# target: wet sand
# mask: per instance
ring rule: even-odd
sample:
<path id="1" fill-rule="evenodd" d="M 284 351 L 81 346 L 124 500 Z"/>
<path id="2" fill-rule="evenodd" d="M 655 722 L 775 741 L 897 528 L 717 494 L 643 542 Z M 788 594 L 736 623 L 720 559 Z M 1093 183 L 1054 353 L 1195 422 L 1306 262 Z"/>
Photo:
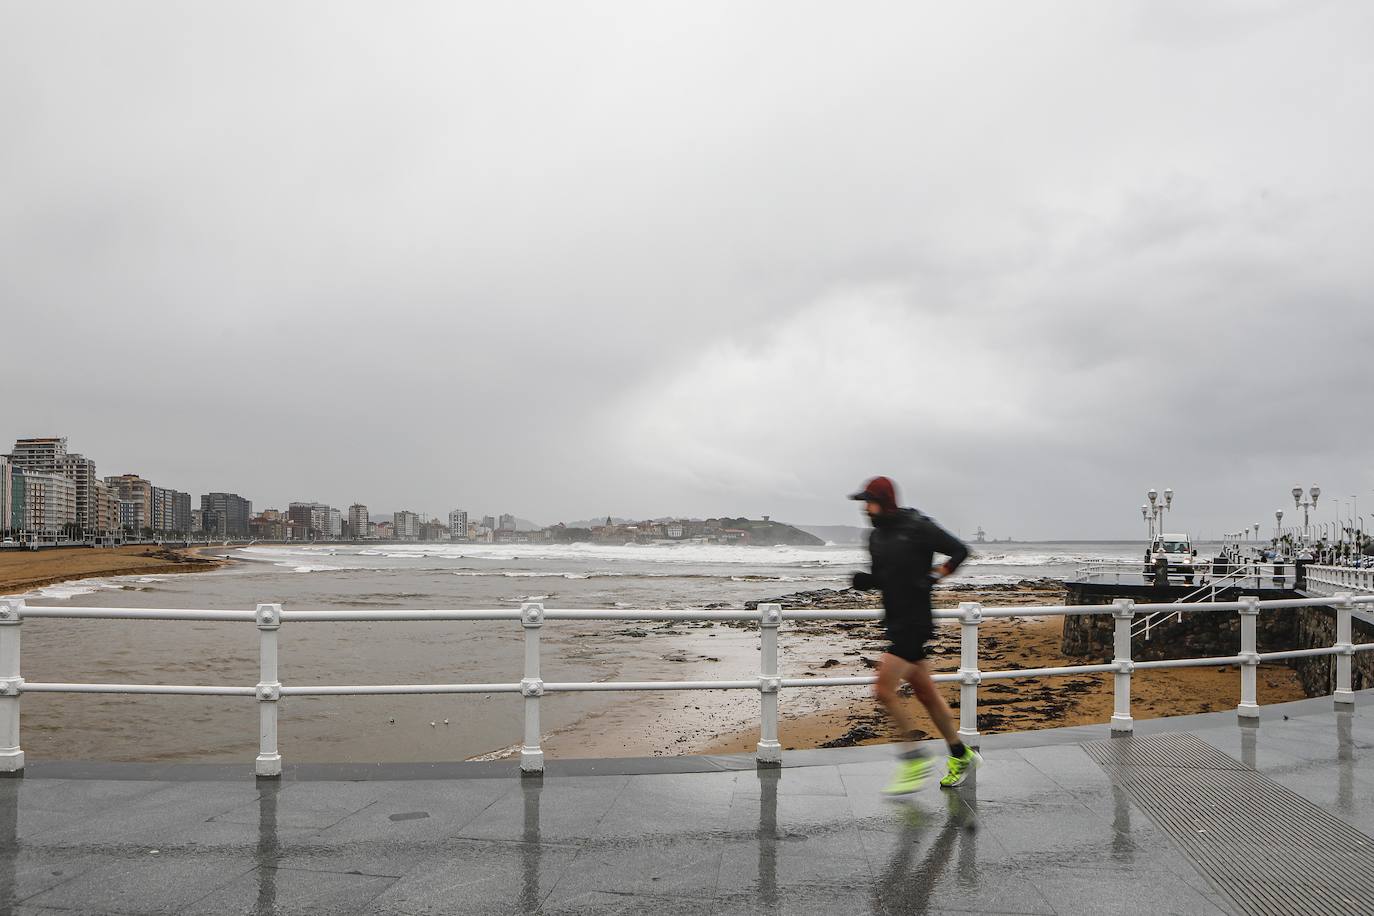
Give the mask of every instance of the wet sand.
<path id="1" fill-rule="evenodd" d="M 133 575 L 154 575 L 212 570 L 222 567 L 227 561 L 203 557 L 190 550 L 149 545 L 112 548 L 66 548 L 38 550 L 8 549 L 0 551 L 0 595 L 16 595 L 57 583 L 88 578 Z"/>
<path id="2" fill-rule="evenodd" d="M 296 762 L 449 760 L 507 755 L 520 735 L 520 698 L 498 694 L 414 697 L 293 697 L 281 707 L 282 750 Z M 227 761 L 251 759 L 256 743 L 256 705 L 222 698 L 41 694 L 25 697 L 24 744 L 36 759 Z M 349 624 L 290 627 L 282 633 L 282 679 L 291 683 L 353 683 L 496 682 L 519 678 L 522 637 L 519 628 L 501 624 Z M 137 621 L 47 620 L 24 634 L 24 676 L 35 681 L 252 684 L 257 678 L 257 633 L 234 624 L 190 623 L 153 630 Z M 622 756 L 751 751 L 757 739 L 759 697 L 755 690 L 552 694 L 543 703 L 544 745 L 551 757 Z M 759 638 L 756 624 L 559 622 L 544 629 L 544 676 L 552 681 L 749 679 L 757 675 Z M 989 684 L 980 691 L 980 729 L 991 732 L 1106 721 L 1111 713 L 1110 677 L 1084 676 Z M 878 743 L 894 739 L 864 687 L 787 689 L 782 695 L 782 741 L 789 748 Z M 876 623 L 808 622 L 785 623 L 779 633 L 781 673 L 796 677 L 870 674 L 885 645 Z M 5 581 L 27 588 L 62 579 L 214 569 L 222 564 L 136 546 L 114 551 L 76 550 L 0 558 L 13 564 Z M 118 605 L 187 606 L 189 588 L 203 607 L 240 607 L 251 594 L 279 583 L 271 566 L 234 563 L 213 576 L 128 586 L 101 599 Z M 1226 708 L 1237 703 L 1239 677 L 1234 669 L 1189 669 L 1136 675 L 1134 715 L 1140 718 Z M 1031 667 L 1069 663 L 1059 652 L 1059 618 L 991 621 L 982 628 L 984 665 Z M 940 593 L 941 607 L 977 599 L 994 606 L 1062 604 L 1062 584 L 1046 581 Z M 365 580 L 355 606 L 342 599 L 334 582 L 317 599 L 332 606 L 401 607 L 415 603 L 410 592 L 380 594 L 383 580 Z M 1286 667 L 1265 667 L 1260 678 L 1262 703 L 1301 698 L 1302 690 Z M 854 593 L 830 591 L 790 597 L 783 603 L 825 607 L 858 606 L 866 599 Z M 938 671 L 957 669 L 958 628 L 944 625 L 932 649 Z M 386 588 L 412 588 L 405 577 Z"/>
<path id="3" fill-rule="evenodd" d="M 750 690 L 655 695 L 652 703 L 625 703 L 549 738 L 548 749 L 570 757 L 640 754 L 751 754 L 758 739 L 758 697 Z M 978 692 L 978 729 L 985 734 L 1106 722 L 1112 715 L 1112 676 L 1106 673 L 987 683 Z M 780 739 L 787 750 L 889 743 L 900 738 L 871 698 L 870 687 L 786 689 L 780 701 Z M 779 632 L 780 666 L 784 677 L 837 677 L 870 674 L 885 646 L 880 625 L 860 622 L 789 622 Z M 1147 718 L 1231 709 L 1239 702 L 1239 672 L 1233 667 L 1142 671 L 1132 678 L 1132 716 Z M 1102 659 L 1069 658 L 1059 648 L 1062 617 L 991 620 L 980 627 L 980 661 L 987 670 L 1094 664 Z M 1011 586 L 940 592 L 935 606 L 950 607 L 973 600 L 994 606 L 1045 606 L 1063 603 L 1063 587 L 1056 582 L 1043 580 Z M 1276 703 L 1305 697 L 1296 673 L 1281 664 L 1260 666 L 1260 703 Z M 932 664 L 938 674 L 959 668 L 959 628 L 945 622 L 932 642 Z M 795 606 L 824 607 L 873 606 L 851 592 L 783 600 Z M 958 710 L 959 685 L 946 684 L 941 688 L 952 709 Z M 910 699 L 927 737 L 937 732 Z M 689 671 L 682 678 L 710 677 L 713 673 Z"/>

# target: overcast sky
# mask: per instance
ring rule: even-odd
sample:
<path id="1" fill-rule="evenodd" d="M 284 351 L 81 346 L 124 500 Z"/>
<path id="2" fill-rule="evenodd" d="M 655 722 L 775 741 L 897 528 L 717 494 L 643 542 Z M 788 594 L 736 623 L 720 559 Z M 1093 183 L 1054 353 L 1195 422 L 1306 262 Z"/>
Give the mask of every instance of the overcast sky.
<path id="1" fill-rule="evenodd" d="M 282 3 L 48 3 L 6 3 L 0 13 L 0 438 L 64 434 L 106 474 L 133 471 L 180 490 L 235 490 L 260 509 L 301 499 L 428 512 L 512 513 L 546 523 L 595 516 L 762 514 L 809 524 L 856 521 L 845 494 L 877 472 L 954 530 L 1024 538 L 1139 536 L 1143 491 L 1172 485 L 1179 494 L 1171 527 L 1211 536 L 1292 509 L 1291 486 L 1323 486 L 1323 519 L 1350 494 L 1374 514 L 1374 256 L 1374 6 L 1362 1 L 1196 0 L 1084 3 Z"/>

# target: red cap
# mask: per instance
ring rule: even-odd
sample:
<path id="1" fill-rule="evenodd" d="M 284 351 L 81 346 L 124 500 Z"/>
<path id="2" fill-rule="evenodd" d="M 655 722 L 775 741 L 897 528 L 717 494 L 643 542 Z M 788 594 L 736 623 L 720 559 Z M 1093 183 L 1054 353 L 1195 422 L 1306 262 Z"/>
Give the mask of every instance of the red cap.
<path id="1" fill-rule="evenodd" d="M 889 478 L 884 476 L 879 476 L 871 479 L 865 484 L 862 490 L 850 496 L 851 499 L 878 503 L 886 512 L 894 512 L 898 510 L 897 492 L 895 483 Z"/>

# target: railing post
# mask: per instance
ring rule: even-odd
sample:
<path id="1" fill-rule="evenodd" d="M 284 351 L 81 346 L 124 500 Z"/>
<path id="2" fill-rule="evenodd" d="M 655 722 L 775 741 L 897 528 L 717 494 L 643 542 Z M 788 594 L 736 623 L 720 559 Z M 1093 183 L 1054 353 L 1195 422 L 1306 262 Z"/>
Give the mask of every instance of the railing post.
<path id="1" fill-rule="evenodd" d="M 978 628 L 982 618 L 982 604 L 975 602 L 964 602 L 959 605 L 961 637 L 961 660 L 958 672 L 960 684 L 960 723 L 958 734 L 962 743 L 971 747 L 977 747 L 980 742 L 977 715 L 978 688 L 981 678 L 979 667 L 978 651 L 979 647 Z"/>
<path id="2" fill-rule="evenodd" d="M 21 627 L 24 599 L 1 599 L 0 604 L 0 775 L 22 775 L 24 767 L 24 754 L 20 745 L 20 700 L 23 688 L 20 663 Z"/>
<path id="3" fill-rule="evenodd" d="M 1352 664 L 1354 653 L 1352 638 L 1352 613 L 1354 606 L 1353 593 L 1346 592 L 1337 596 L 1338 602 L 1336 610 L 1336 647 L 1341 651 L 1336 656 L 1336 684 L 1333 696 L 1335 705 L 1339 708 L 1351 708 L 1354 704 L 1352 685 Z"/>
<path id="4" fill-rule="evenodd" d="M 1112 613 L 1114 621 L 1114 663 L 1117 669 L 1114 675 L 1114 710 L 1111 720 L 1111 731 L 1115 734 L 1126 734 L 1133 731 L 1133 720 L 1131 714 L 1131 679 L 1134 666 L 1132 658 L 1131 634 L 1134 614 L 1134 599 L 1114 599 L 1114 609 Z"/>
<path id="5" fill-rule="evenodd" d="M 1237 711 L 1239 717 L 1251 719 L 1258 718 L 1259 712 L 1257 701 L 1257 671 L 1259 660 L 1257 649 L 1257 619 L 1259 612 L 1257 596 L 1242 596 L 1240 600 L 1244 605 L 1239 612 L 1240 627 L 1241 685 L 1241 696 Z"/>
<path id="6" fill-rule="evenodd" d="M 756 751 L 756 763 L 758 767 L 775 767 L 781 765 L 782 749 L 779 739 L 778 704 L 781 680 L 778 673 L 778 636 L 782 613 L 781 604 L 759 604 L 760 620 L 760 667 L 759 684 L 761 715 L 760 720 L 760 736 Z"/>
<path id="7" fill-rule="evenodd" d="M 544 756 L 541 745 L 540 700 L 545 689 L 540 670 L 540 631 L 544 618 L 545 609 L 541 603 L 524 603 L 521 609 L 521 618 L 524 634 L 525 657 L 524 662 L 524 675 L 521 682 L 521 692 L 524 699 L 524 737 L 520 758 L 520 768 L 522 776 L 541 776 L 544 771 Z"/>
<path id="8" fill-rule="evenodd" d="M 279 777 L 281 773 L 281 757 L 278 747 L 278 705 L 281 695 L 281 685 L 278 670 L 278 638 L 282 617 L 282 609 L 280 604 L 258 604 L 256 610 L 256 624 L 259 631 L 260 655 L 260 680 L 256 687 L 260 718 L 260 747 L 255 766 L 257 777 Z"/>

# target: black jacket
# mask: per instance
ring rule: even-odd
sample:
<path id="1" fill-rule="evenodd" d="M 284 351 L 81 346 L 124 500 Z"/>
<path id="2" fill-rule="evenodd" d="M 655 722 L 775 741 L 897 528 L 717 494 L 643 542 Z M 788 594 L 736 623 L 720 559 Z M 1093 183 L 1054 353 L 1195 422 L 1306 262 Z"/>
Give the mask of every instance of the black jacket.
<path id="1" fill-rule="evenodd" d="M 968 547 L 929 518 L 914 509 L 906 508 L 876 518 L 869 543 L 872 566 L 872 574 L 860 572 L 854 576 L 854 587 L 858 589 L 881 589 L 888 627 L 900 624 L 905 618 L 916 617 L 912 622 L 929 626 L 930 592 L 933 582 L 931 574 L 935 553 L 949 556 L 951 566 L 957 568 L 969 555 Z"/>

